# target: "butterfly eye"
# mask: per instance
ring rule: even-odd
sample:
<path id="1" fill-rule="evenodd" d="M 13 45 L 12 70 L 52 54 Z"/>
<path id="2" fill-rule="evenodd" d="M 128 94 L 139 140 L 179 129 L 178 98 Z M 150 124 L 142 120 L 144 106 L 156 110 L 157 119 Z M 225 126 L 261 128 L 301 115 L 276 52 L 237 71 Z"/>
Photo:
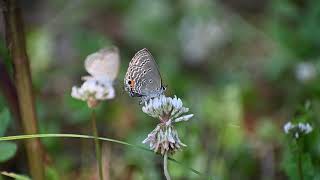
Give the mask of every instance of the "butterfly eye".
<path id="1" fill-rule="evenodd" d="M 130 80 L 129 79 L 127 83 L 130 85 L 132 84 L 132 81 Z"/>

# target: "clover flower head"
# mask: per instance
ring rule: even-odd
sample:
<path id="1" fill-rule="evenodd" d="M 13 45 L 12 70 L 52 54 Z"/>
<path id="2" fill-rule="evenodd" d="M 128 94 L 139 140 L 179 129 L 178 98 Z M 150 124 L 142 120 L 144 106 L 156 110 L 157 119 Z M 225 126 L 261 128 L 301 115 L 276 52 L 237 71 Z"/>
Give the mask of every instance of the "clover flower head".
<path id="1" fill-rule="evenodd" d="M 287 135 L 291 129 L 292 129 L 293 125 L 291 122 L 287 122 L 284 126 L 283 129 L 284 127 L 284 131 Z"/>
<path id="2" fill-rule="evenodd" d="M 100 101 L 109 99 L 113 99 L 115 96 L 115 91 L 113 87 L 111 82 L 107 81 L 103 81 L 102 79 L 96 79 L 92 77 L 93 78 L 87 78 L 84 82 L 80 87 L 73 86 L 72 89 L 71 96 L 74 98 L 79 99 L 85 101 L 87 101 L 89 107 L 92 108 L 98 105 Z"/>
<path id="3" fill-rule="evenodd" d="M 142 111 L 152 117 L 157 118 L 161 121 L 152 132 L 148 136 L 142 143 L 149 143 L 150 149 L 163 155 L 164 153 L 168 152 L 172 154 L 179 150 L 186 145 L 182 143 L 178 135 L 177 130 L 173 127 L 174 123 L 182 121 L 187 121 L 194 116 L 191 114 L 184 115 L 190 110 L 188 108 L 184 107 L 182 102 L 180 98 L 175 97 L 173 98 L 162 95 L 161 96 L 151 99 L 145 103 L 143 107 L 142 106 Z"/>
<path id="4" fill-rule="evenodd" d="M 73 86 L 72 89 L 71 96 L 75 98 L 80 100 L 87 101 L 88 107 L 92 108 L 98 105 L 100 101 L 109 99 L 113 99 L 115 96 L 115 91 L 113 87 L 113 82 L 117 75 L 118 74 L 120 57 L 119 55 L 119 51 L 117 47 L 113 46 L 114 47 L 104 48 L 98 51 L 87 56 L 84 62 L 84 67 L 90 75 L 82 77 L 83 83 L 80 87 Z"/>
<path id="5" fill-rule="evenodd" d="M 304 123 L 300 122 L 296 124 L 294 124 L 291 122 L 287 122 L 284 126 L 283 128 L 285 133 L 287 134 L 291 134 L 294 138 L 298 139 L 299 138 L 303 135 L 305 135 L 311 133 L 313 129 L 311 125 L 308 123 Z"/>

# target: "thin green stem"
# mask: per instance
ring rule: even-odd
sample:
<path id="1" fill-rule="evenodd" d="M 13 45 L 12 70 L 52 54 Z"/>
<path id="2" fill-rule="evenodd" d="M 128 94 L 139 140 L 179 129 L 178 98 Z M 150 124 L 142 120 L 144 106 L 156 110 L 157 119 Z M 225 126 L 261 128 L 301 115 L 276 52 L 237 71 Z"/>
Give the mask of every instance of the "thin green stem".
<path id="1" fill-rule="evenodd" d="M 168 159 L 168 155 L 167 152 L 165 152 L 164 157 L 163 170 L 164 168 L 164 174 L 166 178 L 166 180 L 171 180 L 171 178 L 169 174 L 168 167 L 168 161 L 167 163 Z"/>
<path id="2" fill-rule="evenodd" d="M 92 129 L 94 137 L 95 149 L 96 157 L 98 164 L 99 176 L 100 180 L 101 180 L 105 179 L 103 177 L 103 167 L 102 162 L 101 149 L 98 137 L 99 137 L 98 134 L 96 119 L 96 115 L 94 110 L 92 110 L 92 115 L 91 119 L 92 125 Z"/>
<path id="3" fill-rule="evenodd" d="M 298 148 L 298 158 L 297 165 L 299 177 L 300 180 L 304 180 L 303 176 L 302 161 L 302 152 L 298 146 L 299 150 Z"/>
<path id="4" fill-rule="evenodd" d="M 55 138 L 53 137 L 62 138 L 78 138 L 91 139 L 95 139 L 95 136 L 76 134 L 31 134 L 29 135 L 20 135 L 10 136 L 0 137 L 0 141 L 4 141 L 21 140 L 25 139 L 44 138 Z M 136 145 L 122 141 L 114 139 L 102 137 L 98 137 L 98 139 L 102 141 L 106 141 L 136 148 L 146 151 L 151 152 L 149 153 L 154 153 L 153 151 L 142 146 Z M 191 171 L 196 174 L 203 178 L 200 179 L 213 179 L 213 177 L 210 177 L 192 168 L 186 166 L 182 163 L 172 158 L 168 157 L 168 161 L 169 160 L 179 165 L 185 169 Z"/>

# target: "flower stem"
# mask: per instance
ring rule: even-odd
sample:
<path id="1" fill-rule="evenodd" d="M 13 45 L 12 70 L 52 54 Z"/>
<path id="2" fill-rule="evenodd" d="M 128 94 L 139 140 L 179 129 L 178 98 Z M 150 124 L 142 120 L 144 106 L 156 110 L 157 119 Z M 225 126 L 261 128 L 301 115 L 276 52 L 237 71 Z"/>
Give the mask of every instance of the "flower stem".
<path id="1" fill-rule="evenodd" d="M 167 152 L 165 152 L 164 157 L 164 163 L 163 164 L 164 168 L 163 166 L 164 170 L 164 174 L 166 178 L 166 180 L 171 180 L 171 178 L 169 174 L 168 167 L 168 156 Z"/>
<path id="2" fill-rule="evenodd" d="M 298 163 L 297 161 L 298 170 L 299 180 L 304 180 L 303 176 L 302 161 L 302 152 L 299 147 L 298 154 Z"/>
<path id="3" fill-rule="evenodd" d="M 92 118 L 91 116 L 92 128 L 94 137 L 95 149 L 96 158 L 98 162 L 99 177 L 100 179 L 101 180 L 105 179 L 103 177 L 103 167 L 102 163 L 101 150 L 98 137 L 98 132 L 96 122 L 96 115 L 94 110 L 92 110 Z"/>

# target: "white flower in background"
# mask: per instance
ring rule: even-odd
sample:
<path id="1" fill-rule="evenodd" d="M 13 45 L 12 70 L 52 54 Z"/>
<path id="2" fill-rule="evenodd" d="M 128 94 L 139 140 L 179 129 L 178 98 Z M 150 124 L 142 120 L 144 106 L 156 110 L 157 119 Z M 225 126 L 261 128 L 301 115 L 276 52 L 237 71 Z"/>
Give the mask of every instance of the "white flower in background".
<path id="1" fill-rule="evenodd" d="M 189 17 L 187 16 L 182 19 L 180 27 L 180 37 L 179 37 L 182 50 L 184 56 L 187 63 L 192 64 L 199 64 L 203 62 L 209 54 L 213 51 L 217 51 L 227 43 L 230 35 L 228 28 L 228 23 L 222 20 L 213 19 L 209 20 L 200 19 L 196 19 L 193 17 Z"/>
<path id="2" fill-rule="evenodd" d="M 291 129 L 292 129 L 293 125 L 291 122 L 287 122 L 284 126 L 284 131 L 287 135 Z"/>
<path id="3" fill-rule="evenodd" d="M 189 110 L 188 108 L 184 107 L 182 102 L 180 98 L 174 97 L 174 98 L 162 96 L 151 99 L 147 102 L 145 104 L 142 108 L 143 112 L 154 118 L 159 118 L 160 122 L 152 132 L 148 134 L 148 137 L 142 143 L 149 143 L 150 149 L 163 155 L 167 152 L 172 154 L 179 150 L 186 145 L 182 143 L 179 138 L 178 133 L 174 127 L 173 124 L 177 122 L 184 121 L 188 121 L 194 114 L 189 114 L 185 115 Z"/>
<path id="4" fill-rule="evenodd" d="M 102 49 L 95 53 L 89 55 L 86 59 L 84 64 L 86 71 L 91 75 L 82 77 L 82 79 L 85 82 L 79 87 L 74 86 L 72 89 L 71 96 L 75 98 L 80 100 L 87 101 L 89 107 L 92 108 L 98 105 L 99 102 L 103 100 L 113 99 L 115 96 L 115 91 L 113 87 L 113 82 L 117 75 L 118 74 L 120 57 L 118 48 L 115 47 L 107 48 Z"/>
<path id="5" fill-rule="evenodd" d="M 311 125 L 308 123 L 301 123 L 301 122 L 297 124 L 294 124 L 290 122 L 289 122 L 285 124 L 283 128 L 285 133 L 287 134 L 291 134 L 297 139 L 303 135 L 311 133 L 313 129 Z"/>
<path id="6" fill-rule="evenodd" d="M 309 62 L 302 62 L 298 64 L 297 63 L 295 70 L 296 77 L 299 81 L 304 82 L 306 82 L 312 80 L 316 77 L 317 73 L 315 66 L 315 65 Z"/>
<path id="7" fill-rule="evenodd" d="M 100 80 L 93 79 L 89 79 L 85 81 L 84 82 L 80 88 L 78 87 L 72 87 L 72 89 L 71 96 L 77 99 L 84 100 L 82 101 L 87 101 L 89 107 L 91 108 L 96 106 L 99 102 L 100 101 L 109 99 L 113 99 L 115 96 L 115 91 L 111 83 L 107 81 L 104 82 Z"/>

